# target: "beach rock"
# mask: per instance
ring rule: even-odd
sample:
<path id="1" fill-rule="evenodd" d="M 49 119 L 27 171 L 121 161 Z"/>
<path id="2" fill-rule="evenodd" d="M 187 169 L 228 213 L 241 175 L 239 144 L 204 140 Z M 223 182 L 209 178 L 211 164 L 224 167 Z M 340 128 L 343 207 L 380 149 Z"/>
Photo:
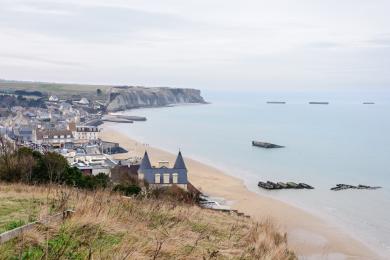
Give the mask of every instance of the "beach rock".
<path id="1" fill-rule="evenodd" d="M 373 190 L 381 188 L 380 186 L 371 186 L 358 184 L 360 185 L 356 186 L 345 184 L 336 184 L 336 186 L 331 188 L 330 190 L 337 191 L 351 189 L 368 189 Z"/>
<path id="2" fill-rule="evenodd" d="M 356 189 L 356 186 L 349 185 L 345 184 L 336 184 L 336 187 L 331 188 L 331 190 L 336 190 L 334 191 L 349 189 Z"/>
<path id="3" fill-rule="evenodd" d="M 267 181 L 267 185 L 268 183 L 271 187 L 272 186 L 273 189 L 281 189 L 282 188 L 279 184 L 269 181 Z"/>
<path id="4" fill-rule="evenodd" d="M 315 188 L 307 184 L 303 183 L 299 183 L 298 186 L 305 189 L 313 189 Z"/>
<path id="5" fill-rule="evenodd" d="M 292 182 L 286 182 L 288 183 L 281 182 L 277 182 L 277 183 L 270 181 L 265 182 L 259 181 L 258 184 L 259 187 L 269 190 L 286 189 L 314 189 L 314 187 L 304 183 L 299 183 L 299 184 Z"/>
<path id="6" fill-rule="evenodd" d="M 263 182 L 259 181 L 258 186 L 265 189 L 270 189 L 268 190 L 273 189 L 273 186 L 270 184 Z"/>
<path id="7" fill-rule="evenodd" d="M 266 149 L 273 148 L 282 148 L 285 146 L 282 146 L 270 143 L 257 141 L 252 141 L 252 145 L 257 147 L 268 148 Z"/>
<path id="8" fill-rule="evenodd" d="M 289 186 L 286 185 L 288 184 L 281 182 L 276 183 L 282 188 L 285 189 Z"/>
<path id="9" fill-rule="evenodd" d="M 288 188 L 291 188 L 296 189 L 300 186 L 299 185 L 293 182 L 288 182 L 286 183 Z"/>

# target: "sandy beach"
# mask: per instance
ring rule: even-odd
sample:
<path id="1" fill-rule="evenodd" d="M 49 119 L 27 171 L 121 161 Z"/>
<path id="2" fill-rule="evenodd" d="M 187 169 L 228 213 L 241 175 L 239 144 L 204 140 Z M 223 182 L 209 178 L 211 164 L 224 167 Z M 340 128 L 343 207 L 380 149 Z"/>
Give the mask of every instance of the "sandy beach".
<path id="1" fill-rule="evenodd" d="M 283 202 L 257 194 L 248 190 L 245 186 L 242 180 L 232 177 L 217 169 L 190 158 L 184 158 L 189 172 L 189 178 L 191 183 L 207 195 L 218 197 L 222 197 L 226 200 L 232 202 L 231 208 L 249 215 L 254 219 L 260 221 L 268 218 L 272 220 L 282 231 L 287 232 L 290 247 L 300 256 L 306 259 L 381 259 L 374 252 L 362 243 L 356 240 L 338 228 L 307 212 Z M 103 129 L 101 133 L 101 138 L 107 141 L 118 142 L 123 147 L 129 151 L 127 154 L 114 155 L 114 159 L 124 159 L 134 156 L 142 156 L 145 150 L 145 146 L 130 138 L 116 131 L 111 126 L 103 125 Z M 172 154 L 154 147 L 147 147 L 152 163 L 155 163 L 160 160 L 167 160 L 172 162 L 176 159 L 176 154 Z"/>

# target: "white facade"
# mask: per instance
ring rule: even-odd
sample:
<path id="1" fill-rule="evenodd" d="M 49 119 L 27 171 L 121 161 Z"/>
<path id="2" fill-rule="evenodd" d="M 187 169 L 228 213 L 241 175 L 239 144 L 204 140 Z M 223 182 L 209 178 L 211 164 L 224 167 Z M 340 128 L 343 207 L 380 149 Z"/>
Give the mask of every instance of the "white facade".
<path id="1" fill-rule="evenodd" d="M 83 98 L 78 102 L 79 104 L 88 105 L 89 103 L 88 99 L 84 98 Z"/>
<path id="2" fill-rule="evenodd" d="M 96 165 L 100 164 L 104 164 L 104 163 L 107 158 L 107 156 L 103 154 L 76 154 L 73 159 L 73 161 L 72 163 L 80 162 L 80 161 L 84 163 L 89 165 L 92 164 Z"/>
<path id="3" fill-rule="evenodd" d="M 99 139 L 99 129 L 98 127 L 90 126 L 76 126 L 76 130 L 73 132 L 74 140 L 77 141 L 83 141 L 85 142 L 97 140 Z"/>
<path id="4" fill-rule="evenodd" d="M 93 166 L 92 169 L 92 175 L 96 176 L 97 175 L 100 173 L 103 173 L 109 176 L 111 176 L 111 169 L 109 167 L 101 166 Z"/>
<path id="5" fill-rule="evenodd" d="M 110 158 L 103 154 L 83 154 L 85 155 L 76 154 L 75 156 L 67 158 L 69 163 L 73 166 L 92 169 L 91 170 L 91 174 L 94 175 L 98 175 L 99 173 L 103 173 L 109 176 L 111 175 L 111 167 L 109 163 L 107 163 L 108 161 L 113 162 Z"/>
<path id="6" fill-rule="evenodd" d="M 49 144 L 54 146 L 63 147 L 65 143 L 69 143 L 73 142 L 73 137 L 71 132 L 69 131 L 52 131 L 44 130 L 42 131 L 37 131 L 37 132 L 34 139 L 33 139 L 35 143 L 40 144 Z"/>
<path id="7" fill-rule="evenodd" d="M 49 99 L 49 101 L 54 102 L 58 102 L 59 100 L 57 96 L 50 96 Z"/>

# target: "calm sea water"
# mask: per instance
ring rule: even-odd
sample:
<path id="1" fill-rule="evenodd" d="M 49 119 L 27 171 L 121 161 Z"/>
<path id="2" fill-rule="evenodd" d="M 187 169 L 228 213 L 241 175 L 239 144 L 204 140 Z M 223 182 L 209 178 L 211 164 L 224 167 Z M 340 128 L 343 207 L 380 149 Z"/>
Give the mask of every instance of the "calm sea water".
<path id="1" fill-rule="evenodd" d="M 188 105 L 184 106 L 134 110 L 125 112 L 127 114 L 147 116 L 148 121 L 135 123 L 131 125 L 118 125 L 116 129 L 141 141 L 176 153 L 179 147 L 185 156 L 192 157 L 217 167 L 229 174 L 243 179 L 250 190 L 288 202 L 322 217 L 346 230 L 384 255 L 390 256 L 390 93 L 350 93 L 330 92 L 296 93 L 272 92 L 255 93 L 211 92 L 203 95 L 213 104 L 205 105 Z M 268 191 L 260 190 L 257 186 L 258 180 L 286 181 L 305 182 L 316 187 L 316 190 L 292 190 Z M 351 190 L 335 192 L 328 190 L 337 183 L 376 185 L 384 187 L 378 190 Z M 252 140 L 266 141 L 286 146 L 286 148 L 269 150 L 250 146 Z M 329 101 L 330 105 L 309 105 L 308 101 Z M 265 104 L 270 100 L 287 101 L 286 105 L 277 105 Z M 376 105 L 362 105 L 363 101 L 375 101 Z"/>

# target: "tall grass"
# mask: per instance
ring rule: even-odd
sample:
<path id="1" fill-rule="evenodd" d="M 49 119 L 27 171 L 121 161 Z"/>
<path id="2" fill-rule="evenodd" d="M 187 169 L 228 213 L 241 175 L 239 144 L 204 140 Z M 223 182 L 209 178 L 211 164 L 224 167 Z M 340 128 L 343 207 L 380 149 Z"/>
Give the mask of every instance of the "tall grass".
<path id="1" fill-rule="evenodd" d="M 93 192 L 61 187 L 34 187 L 23 185 L 6 185 L 0 184 L 0 193 L 15 196 L 22 196 L 46 197 L 48 201 L 40 206 L 41 216 L 47 214 L 49 207 L 59 211 L 71 207 L 75 212 L 72 217 L 62 222 L 39 226 L 34 230 L 0 246 L 0 259 L 12 259 L 12 257 L 28 259 L 296 259 L 295 255 L 288 249 L 286 235 L 280 233 L 270 220 L 258 223 L 244 217 L 237 216 L 233 213 L 223 213 L 169 200 L 152 198 L 129 198 L 102 190 Z"/>

